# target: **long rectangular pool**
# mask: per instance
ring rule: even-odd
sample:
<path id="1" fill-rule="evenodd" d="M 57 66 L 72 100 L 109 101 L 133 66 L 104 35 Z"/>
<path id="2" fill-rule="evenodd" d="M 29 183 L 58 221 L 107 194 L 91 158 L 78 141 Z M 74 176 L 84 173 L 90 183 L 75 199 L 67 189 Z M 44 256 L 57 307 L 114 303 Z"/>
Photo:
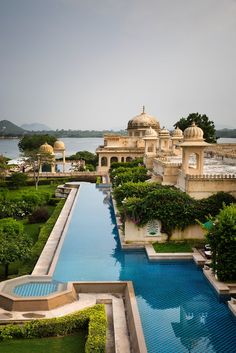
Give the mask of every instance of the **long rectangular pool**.
<path id="1" fill-rule="evenodd" d="M 179 353 L 190 352 L 207 353 L 213 352 L 232 353 L 236 352 L 236 320 L 230 312 L 226 304 L 219 302 L 215 293 L 200 270 L 192 261 L 179 262 L 149 262 L 144 251 L 123 251 L 120 246 L 113 209 L 107 201 L 106 194 L 96 189 L 94 184 L 81 183 L 79 194 L 53 276 L 56 281 L 83 281 L 132 280 L 134 286 L 147 347 L 149 353 Z"/>

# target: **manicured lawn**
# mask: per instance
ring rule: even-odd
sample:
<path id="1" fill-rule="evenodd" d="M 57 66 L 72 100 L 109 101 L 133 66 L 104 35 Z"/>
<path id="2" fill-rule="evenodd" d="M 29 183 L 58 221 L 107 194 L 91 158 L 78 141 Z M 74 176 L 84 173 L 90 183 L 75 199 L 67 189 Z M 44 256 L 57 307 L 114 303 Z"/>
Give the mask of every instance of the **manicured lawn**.
<path id="1" fill-rule="evenodd" d="M 153 246 L 156 252 L 164 253 L 168 253 L 187 252 L 192 252 L 192 247 L 199 247 L 200 244 L 201 246 L 201 242 L 199 241 L 193 242 L 195 241 L 183 242 L 179 242 L 169 241 L 171 242 L 161 243 L 154 243 Z"/>
<path id="2" fill-rule="evenodd" d="M 52 353 L 85 353 L 85 344 L 87 332 L 82 329 L 75 334 L 63 337 L 42 338 L 36 339 L 25 339 L 13 340 L 2 342 L 0 342 L 0 352 L 5 353 L 47 353 L 45 352 Z"/>
<path id="3" fill-rule="evenodd" d="M 36 191 L 35 186 L 24 186 L 26 187 L 22 187 L 19 189 L 9 189 L 7 194 L 7 198 L 11 200 L 17 197 L 18 197 L 26 192 L 35 191 Z M 57 184 L 51 184 L 47 185 L 39 185 L 38 187 L 38 191 L 43 192 L 47 192 L 54 193 L 55 190 L 57 186 Z"/>
<path id="4" fill-rule="evenodd" d="M 32 239 L 33 243 L 35 243 L 37 241 L 40 229 L 40 228 L 42 225 L 42 223 L 34 223 L 32 224 L 28 223 L 28 220 L 23 220 L 22 222 L 24 226 L 25 233 Z"/>

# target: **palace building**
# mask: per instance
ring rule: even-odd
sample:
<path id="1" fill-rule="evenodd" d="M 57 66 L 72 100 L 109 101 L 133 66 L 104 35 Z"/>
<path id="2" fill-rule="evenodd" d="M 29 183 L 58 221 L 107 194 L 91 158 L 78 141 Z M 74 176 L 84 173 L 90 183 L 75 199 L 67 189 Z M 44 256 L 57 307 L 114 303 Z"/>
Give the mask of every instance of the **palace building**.
<path id="1" fill-rule="evenodd" d="M 217 169 L 213 168 L 212 158 L 205 158 L 205 152 L 211 145 L 205 142 L 202 129 L 194 123 L 182 132 L 178 127 L 171 133 L 164 127 L 161 130 L 159 121 L 155 117 L 148 115 L 143 107 L 142 113 L 129 121 L 127 128 L 127 136 L 115 135 L 104 135 L 104 145 L 97 148 L 96 152 L 98 156 L 98 172 L 108 173 L 112 162 L 127 162 L 137 158 L 142 158 L 145 166 L 149 169 L 152 174 L 152 180 L 157 181 L 165 185 L 173 185 L 197 199 L 207 197 L 219 191 L 224 191 L 230 193 L 236 197 L 236 158 L 232 166 L 227 166 L 223 163 L 216 161 Z"/>

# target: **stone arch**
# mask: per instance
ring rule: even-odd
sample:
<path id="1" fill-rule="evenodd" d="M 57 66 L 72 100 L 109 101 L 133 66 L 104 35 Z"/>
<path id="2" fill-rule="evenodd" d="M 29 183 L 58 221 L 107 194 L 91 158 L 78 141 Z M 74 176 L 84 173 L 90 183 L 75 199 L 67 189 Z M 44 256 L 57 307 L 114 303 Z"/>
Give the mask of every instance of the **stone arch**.
<path id="1" fill-rule="evenodd" d="M 132 157 L 128 156 L 127 158 L 126 156 L 126 162 L 131 162 L 132 161 Z"/>
<path id="2" fill-rule="evenodd" d="M 121 162 L 124 162 L 125 161 L 124 157 L 121 157 Z"/>
<path id="3" fill-rule="evenodd" d="M 118 157 L 115 156 L 111 157 L 110 162 L 110 163 L 114 163 L 118 162 Z"/>
<path id="4" fill-rule="evenodd" d="M 103 156 L 101 159 L 101 166 L 107 166 L 108 164 L 107 157 Z"/>

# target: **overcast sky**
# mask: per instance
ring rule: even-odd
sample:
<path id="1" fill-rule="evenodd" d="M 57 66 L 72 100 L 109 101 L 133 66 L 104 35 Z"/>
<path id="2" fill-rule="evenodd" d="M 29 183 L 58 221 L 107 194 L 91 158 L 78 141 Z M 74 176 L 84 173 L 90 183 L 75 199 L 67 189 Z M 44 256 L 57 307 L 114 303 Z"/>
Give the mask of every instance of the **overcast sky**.
<path id="1" fill-rule="evenodd" d="M 77 129 L 106 129 L 126 128 L 128 120 L 141 112 L 142 105 L 146 105 L 146 111 L 157 118 L 162 126 L 171 127 L 180 118 L 192 112 L 205 113 L 219 127 L 236 127 L 236 0 L 0 0 L 0 120 L 6 119 L 18 124 L 37 122 L 46 124 L 52 128 Z"/>

